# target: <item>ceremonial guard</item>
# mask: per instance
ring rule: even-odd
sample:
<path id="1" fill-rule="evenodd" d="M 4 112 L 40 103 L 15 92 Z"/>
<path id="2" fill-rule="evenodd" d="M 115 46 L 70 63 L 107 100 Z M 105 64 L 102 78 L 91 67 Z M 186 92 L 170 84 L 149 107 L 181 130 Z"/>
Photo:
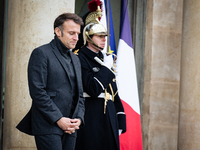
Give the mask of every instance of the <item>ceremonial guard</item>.
<path id="1" fill-rule="evenodd" d="M 106 39 L 105 38 L 108 34 L 106 28 L 98 21 L 102 14 L 100 7 L 101 7 L 101 2 L 96 0 L 92 0 L 92 1 L 88 3 L 90 9 L 91 4 L 95 10 L 93 13 L 91 9 L 89 14 L 88 12 L 84 19 L 85 25 L 82 33 L 83 39 L 83 46 L 78 50 L 76 52 L 81 62 L 82 74 L 83 87 L 84 91 L 85 103 L 85 126 L 81 128 L 78 132 L 76 146 L 76 150 L 119 150 L 119 134 L 126 132 L 126 117 L 124 111 L 124 109 L 119 96 L 115 76 L 115 71 L 111 69 L 113 67 L 104 60 L 107 60 L 109 56 L 101 52 L 105 46 Z M 79 46 L 81 45 L 79 42 Z"/>

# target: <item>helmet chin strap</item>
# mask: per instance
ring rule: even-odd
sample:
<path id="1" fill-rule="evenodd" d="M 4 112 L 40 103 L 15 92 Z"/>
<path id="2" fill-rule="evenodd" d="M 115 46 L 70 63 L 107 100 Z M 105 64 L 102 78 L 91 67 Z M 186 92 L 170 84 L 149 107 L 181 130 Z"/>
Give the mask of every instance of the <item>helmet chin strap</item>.
<path id="1" fill-rule="evenodd" d="M 104 49 L 100 47 L 95 43 L 94 42 L 90 37 L 88 34 L 87 37 L 91 44 L 100 49 L 102 50 Z"/>

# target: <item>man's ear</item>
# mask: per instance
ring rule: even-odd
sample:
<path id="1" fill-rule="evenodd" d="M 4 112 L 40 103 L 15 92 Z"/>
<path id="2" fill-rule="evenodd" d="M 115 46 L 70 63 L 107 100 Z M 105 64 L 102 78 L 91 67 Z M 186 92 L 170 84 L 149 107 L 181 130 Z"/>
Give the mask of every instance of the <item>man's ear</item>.
<path id="1" fill-rule="evenodd" d="M 57 36 L 57 37 L 61 37 L 61 31 L 57 26 L 54 30 L 54 31 Z"/>

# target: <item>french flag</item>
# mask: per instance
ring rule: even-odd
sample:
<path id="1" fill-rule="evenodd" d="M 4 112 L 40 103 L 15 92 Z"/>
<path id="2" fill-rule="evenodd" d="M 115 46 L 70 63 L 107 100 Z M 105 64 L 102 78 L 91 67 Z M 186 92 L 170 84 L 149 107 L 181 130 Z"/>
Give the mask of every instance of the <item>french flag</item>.
<path id="1" fill-rule="evenodd" d="M 119 93 L 119 95 L 122 101 L 125 110 L 127 131 L 123 134 L 120 135 L 120 150 L 141 150 L 143 149 L 142 144 L 142 134 L 141 125 L 140 112 L 139 101 L 137 83 L 136 72 L 134 56 L 134 52 L 132 42 L 131 32 L 128 13 L 127 0 L 121 0 L 121 10 L 120 31 L 120 37 L 118 46 L 117 57 L 117 71 L 118 73 L 117 78 Z"/>

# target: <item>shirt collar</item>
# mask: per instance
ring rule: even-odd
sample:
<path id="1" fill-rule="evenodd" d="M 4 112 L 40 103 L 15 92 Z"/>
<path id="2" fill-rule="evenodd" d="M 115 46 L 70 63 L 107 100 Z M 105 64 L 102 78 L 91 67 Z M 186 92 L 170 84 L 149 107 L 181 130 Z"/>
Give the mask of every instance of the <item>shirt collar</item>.
<path id="1" fill-rule="evenodd" d="M 56 45 L 59 50 L 62 54 L 66 54 L 71 50 L 67 48 L 56 35 L 54 38 L 56 42 Z"/>

